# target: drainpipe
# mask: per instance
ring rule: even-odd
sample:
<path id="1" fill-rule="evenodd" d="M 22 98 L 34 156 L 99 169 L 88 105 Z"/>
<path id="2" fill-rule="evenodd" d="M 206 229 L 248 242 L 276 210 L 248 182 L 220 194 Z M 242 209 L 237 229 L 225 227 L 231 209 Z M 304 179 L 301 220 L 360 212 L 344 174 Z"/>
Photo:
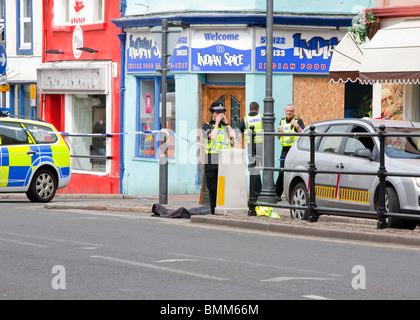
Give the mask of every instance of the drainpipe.
<path id="1" fill-rule="evenodd" d="M 123 133 L 124 131 L 124 120 L 125 86 L 125 62 L 126 40 L 126 34 L 122 28 L 123 33 L 118 35 L 121 43 L 121 56 L 120 79 L 120 132 Z M 125 172 L 124 157 L 124 135 L 120 133 L 120 167 L 119 165 L 120 173 L 120 182 L 119 189 L 121 195 L 123 192 L 123 181 Z M 126 2 L 125 0 L 121 0 L 120 5 L 120 9 L 122 17 L 125 17 Z"/>

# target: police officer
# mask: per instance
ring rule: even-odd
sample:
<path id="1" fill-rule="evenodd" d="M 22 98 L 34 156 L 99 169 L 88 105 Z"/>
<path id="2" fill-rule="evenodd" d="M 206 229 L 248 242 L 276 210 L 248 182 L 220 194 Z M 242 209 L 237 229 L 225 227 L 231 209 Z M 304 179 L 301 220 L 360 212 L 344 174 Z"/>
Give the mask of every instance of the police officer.
<path id="1" fill-rule="evenodd" d="M 254 126 L 254 130 L 257 134 L 263 131 L 263 123 L 262 125 L 263 114 L 259 113 L 259 104 L 256 102 L 251 102 L 249 108 L 250 111 L 248 115 L 243 118 L 240 124 L 240 130 L 245 136 L 245 143 L 247 143 L 249 160 L 253 162 L 252 153 L 251 155 L 252 150 L 250 132 L 250 126 Z M 263 148 L 263 136 L 256 135 L 254 142 L 256 146 L 256 155 L 255 159 L 257 168 L 262 166 Z M 259 172 L 255 172 L 255 190 L 255 194 L 257 199 L 262 189 L 261 177 Z"/>
<path id="2" fill-rule="evenodd" d="M 305 127 L 302 119 L 301 119 L 294 115 L 295 109 L 293 105 L 289 104 L 285 108 L 285 117 L 280 120 L 280 124 L 277 129 L 277 132 L 282 133 L 291 133 L 295 132 L 299 133 L 302 132 Z M 285 159 L 289 150 L 297 138 L 297 136 L 280 136 L 279 139 L 282 146 L 282 150 L 280 158 L 280 168 L 284 168 Z M 276 182 L 276 194 L 281 202 L 281 196 L 283 192 L 283 187 L 284 173 L 279 172 L 278 178 Z"/>
<path id="3" fill-rule="evenodd" d="M 225 115 L 226 110 L 222 102 L 215 102 L 211 104 L 210 109 L 212 120 L 203 124 L 202 128 L 204 133 L 206 150 L 206 161 L 204 169 L 205 171 L 206 184 L 209 191 L 211 213 L 214 214 L 215 212 L 217 193 L 218 169 L 219 152 L 223 149 L 232 147 L 233 141 L 236 137 L 235 131 L 232 128 L 228 122 Z"/>

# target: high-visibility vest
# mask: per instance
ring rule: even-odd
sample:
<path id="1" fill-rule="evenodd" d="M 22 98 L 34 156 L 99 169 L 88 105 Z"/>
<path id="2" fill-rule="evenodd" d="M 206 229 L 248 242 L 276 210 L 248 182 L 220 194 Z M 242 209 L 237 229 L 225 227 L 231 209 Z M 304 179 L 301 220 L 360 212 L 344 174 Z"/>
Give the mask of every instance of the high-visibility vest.
<path id="1" fill-rule="evenodd" d="M 227 148 L 231 148 L 232 147 L 227 129 L 221 125 L 219 125 L 218 132 L 218 134 L 215 140 L 209 139 L 208 138 L 208 142 L 206 146 L 206 153 L 209 154 L 216 154 L 220 152 L 220 150 Z M 214 123 L 207 122 L 207 124 L 211 126 L 212 130 L 214 127 Z"/>
<path id="2" fill-rule="evenodd" d="M 288 147 L 293 145 L 297 138 L 297 136 L 281 136 L 280 138 L 280 142 L 283 147 Z M 282 133 L 290 133 L 297 132 L 297 129 L 294 127 L 292 127 L 291 123 L 286 123 L 286 118 L 284 118 L 281 120 L 280 127 L 281 125 L 283 129 Z M 294 119 L 298 122 L 299 118 L 295 116 L 292 118 Z"/>
<path id="3" fill-rule="evenodd" d="M 245 133 L 244 131 L 245 137 L 245 141 L 248 145 L 249 144 L 251 140 L 250 136 L 251 132 L 250 130 L 250 126 L 254 126 L 255 127 L 254 131 L 258 134 L 258 133 L 263 131 L 263 126 L 262 122 L 263 114 L 258 113 L 260 114 L 258 114 L 254 116 L 247 115 L 244 120 L 245 126 Z M 256 135 L 254 141 L 254 143 L 262 143 L 263 141 L 263 136 L 261 135 Z"/>

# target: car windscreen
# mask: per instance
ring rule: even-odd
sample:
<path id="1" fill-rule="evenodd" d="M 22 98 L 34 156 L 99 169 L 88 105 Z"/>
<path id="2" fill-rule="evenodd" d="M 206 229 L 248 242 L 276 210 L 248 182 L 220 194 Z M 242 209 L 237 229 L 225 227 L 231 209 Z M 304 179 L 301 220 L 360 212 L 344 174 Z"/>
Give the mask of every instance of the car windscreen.
<path id="1" fill-rule="evenodd" d="M 387 133 L 406 133 L 408 136 L 386 136 L 385 143 L 385 154 L 391 158 L 403 158 L 420 159 L 420 137 L 410 136 L 411 133 L 420 134 L 420 128 L 395 128 L 387 127 L 385 131 Z M 377 128 L 376 131 L 380 131 Z"/>

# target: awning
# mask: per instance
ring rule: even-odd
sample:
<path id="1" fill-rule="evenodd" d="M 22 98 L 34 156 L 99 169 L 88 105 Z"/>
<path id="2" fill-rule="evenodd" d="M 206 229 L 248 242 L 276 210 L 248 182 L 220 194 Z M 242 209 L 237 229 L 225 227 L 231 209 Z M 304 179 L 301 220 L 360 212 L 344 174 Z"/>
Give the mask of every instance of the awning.
<path id="1" fill-rule="evenodd" d="M 383 83 L 387 82 L 398 83 L 420 83 L 420 19 L 416 18 L 407 20 L 379 30 L 368 44 L 365 46 L 360 68 L 360 81 L 372 83 L 375 82 Z"/>
<path id="2" fill-rule="evenodd" d="M 349 81 L 356 82 L 359 78 L 359 72 L 363 55 L 364 49 L 366 43 L 358 44 L 354 38 L 350 33 L 347 33 L 337 46 L 334 49 L 334 53 L 333 53 L 330 67 L 329 72 L 329 77 L 330 81 L 335 82 L 343 82 L 345 83 Z"/>

